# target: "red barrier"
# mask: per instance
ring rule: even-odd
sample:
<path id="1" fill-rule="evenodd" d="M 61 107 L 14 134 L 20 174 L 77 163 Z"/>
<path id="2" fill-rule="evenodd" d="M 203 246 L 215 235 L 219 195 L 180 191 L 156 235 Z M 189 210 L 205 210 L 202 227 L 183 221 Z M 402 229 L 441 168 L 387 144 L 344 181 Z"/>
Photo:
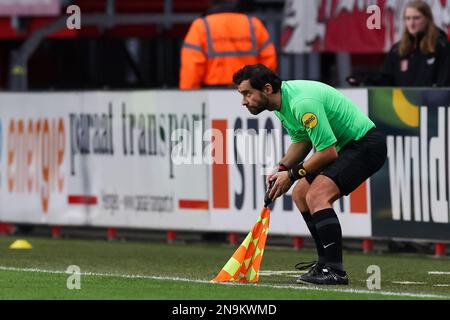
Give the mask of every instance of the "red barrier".
<path id="1" fill-rule="evenodd" d="M 176 232 L 172 230 L 168 230 L 170 231 L 167 231 L 167 241 L 168 243 L 172 243 L 175 240 L 176 236 Z"/>
<path id="2" fill-rule="evenodd" d="M 0 223 L 0 234 L 12 234 L 13 232 L 13 225 L 6 223 Z"/>
<path id="3" fill-rule="evenodd" d="M 368 239 L 364 239 L 362 244 L 363 252 L 365 253 L 369 253 L 373 251 L 373 240 Z"/>
<path id="4" fill-rule="evenodd" d="M 446 247 L 446 245 L 442 243 L 436 243 L 435 246 L 435 256 L 438 257 L 445 255 Z"/>
<path id="5" fill-rule="evenodd" d="M 116 238 L 117 232 L 116 228 L 108 228 L 107 231 L 107 239 L 110 241 L 115 239 Z"/>
<path id="6" fill-rule="evenodd" d="M 229 244 L 234 246 L 235 245 L 238 243 L 238 234 L 234 232 L 232 232 L 228 234 L 228 240 Z"/>
<path id="7" fill-rule="evenodd" d="M 51 229 L 51 234 L 52 238 L 60 238 L 61 236 L 61 227 L 59 226 L 53 226 Z"/>
<path id="8" fill-rule="evenodd" d="M 299 250 L 303 247 L 303 240 L 305 240 L 301 237 L 294 237 L 293 240 L 293 245 L 294 249 Z"/>

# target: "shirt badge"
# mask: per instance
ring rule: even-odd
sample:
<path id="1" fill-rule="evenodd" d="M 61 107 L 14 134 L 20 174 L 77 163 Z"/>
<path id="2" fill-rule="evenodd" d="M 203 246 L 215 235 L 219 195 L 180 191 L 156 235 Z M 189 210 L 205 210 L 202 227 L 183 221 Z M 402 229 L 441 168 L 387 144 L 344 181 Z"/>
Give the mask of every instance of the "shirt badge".
<path id="1" fill-rule="evenodd" d="M 312 129 L 316 127 L 318 123 L 318 119 L 316 115 L 312 113 L 307 113 L 303 115 L 302 120 L 303 125 L 308 128 Z"/>
<path id="2" fill-rule="evenodd" d="M 409 65 L 409 61 L 407 59 L 403 59 L 403 61 L 402 59 L 400 63 L 401 65 L 401 71 L 404 72 L 408 71 Z"/>

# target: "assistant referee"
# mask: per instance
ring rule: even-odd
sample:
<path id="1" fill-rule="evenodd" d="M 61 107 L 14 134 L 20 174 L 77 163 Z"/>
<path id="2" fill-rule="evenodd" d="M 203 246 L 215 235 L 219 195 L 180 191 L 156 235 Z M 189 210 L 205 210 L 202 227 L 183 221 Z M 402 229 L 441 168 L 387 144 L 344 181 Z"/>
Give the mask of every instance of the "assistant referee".
<path id="1" fill-rule="evenodd" d="M 233 80 L 243 97 L 242 104 L 255 116 L 266 110 L 274 112 L 290 135 L 292 142 L 286 154 L 280 162 L 277 170 L 266 178 L 267 186 L 274 183 L 268 197 L 274 200 L 287 192 L 296 181 L 298 181 L 292 193 L 293 200 L 300 211 L 316 244 L 318 261 L 308 266 L 310 270 L 298 278 L 297 282 L 310 284 L 347 285 L 349 281 L 343 266 L 342 249 L 342 233 L 339 220 L 333 209 L 333 202 L 350 193 L 382 167 L 386 160 L 387 150 L 384 136 L 377 130 L 375 125 L 355 104 L 336 89 L 321 82 L 299 80 L 295 81 L 282 81 L 273 71 L 261 64 L 247 66 L 235 73 Z M 305 161 L 305 159 L 314 146 L 315 152 L 312 157 Z"/>

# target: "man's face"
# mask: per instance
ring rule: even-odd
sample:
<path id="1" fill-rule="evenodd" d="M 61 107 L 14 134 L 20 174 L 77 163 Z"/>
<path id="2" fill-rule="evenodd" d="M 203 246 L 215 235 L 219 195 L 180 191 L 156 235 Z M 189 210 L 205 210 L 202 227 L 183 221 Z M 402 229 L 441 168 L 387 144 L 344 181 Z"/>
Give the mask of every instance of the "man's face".
<path id="1" fill-rule="evenodd" d="M 243 95 L 242 105 L 246 107 L 251 114 L 257 115 L 264 111 L 268 109 L 269 100 L 266 93 L 253 88 L 252 87 L 249 80 L 244 80 L 238 87 L 238 91 Z"/>

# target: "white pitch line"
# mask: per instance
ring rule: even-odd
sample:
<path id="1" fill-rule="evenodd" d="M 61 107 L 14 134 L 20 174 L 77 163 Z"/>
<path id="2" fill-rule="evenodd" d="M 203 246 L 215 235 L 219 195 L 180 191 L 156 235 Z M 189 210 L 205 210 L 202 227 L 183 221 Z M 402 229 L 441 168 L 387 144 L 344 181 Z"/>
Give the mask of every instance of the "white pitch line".
<path id="1" fill-rule="evenodd" d="M 450 275 L 450 272 L 436 271 L 428 271 L 428 274 L 431 275 Z"/>
<path id="2" fill-rule="evenodd" d="M 427 283 L 425 282 L 421 282 L 405 281 L 392 281 L 393 284 L 408 285 L 423 285 Z"/>
<path id="3" fill-rule="evenodd" d="M 432 285 L 435 287 L 450 287 L 450 284 L 435 284 L 437 285 Z"/>
<path id="4" fill-rule="evenodd" d="M 263 270 L 265 271 L 260 271 L 260 276 L 264 276 L 281 275 L 300 275 L 305 273 L 308 271 L 281 271 Z"/>
<path id="5" fill-rule="evenodd" d="M 302 290 L 319 291 L 344 293 L 365 294 L 369 294 L 387 296 L 407 297 L 416 298 L 445 299 L 450 299 L 450 296 L 431 294 L 420 294 L 404 292 L 395 292 L 372 290 L 346 289 L 326 289 L 313 286 L 289 285 L 278 285 L 258 284 L 236 283 L 216 283 L 206 280 L 199 280 L 175 277 L 161 276 L 136 275 L 128 274 L 113 274 L 89 272 L 81 272 L 80 275 L 87 276 L 113 277 L 137 279 L 145 279 L 158 280 L 175 281 L 195 283 L 203 284 L 220 285 L 247 286 L 264 287 L 269 288 Z M 0 266 L 0 271 L 34 272 L 39 273 L 62 274 L 72 274 L 61 270 L 50 270 L 35 268 L 18 268 L 14 267 Z"/>

